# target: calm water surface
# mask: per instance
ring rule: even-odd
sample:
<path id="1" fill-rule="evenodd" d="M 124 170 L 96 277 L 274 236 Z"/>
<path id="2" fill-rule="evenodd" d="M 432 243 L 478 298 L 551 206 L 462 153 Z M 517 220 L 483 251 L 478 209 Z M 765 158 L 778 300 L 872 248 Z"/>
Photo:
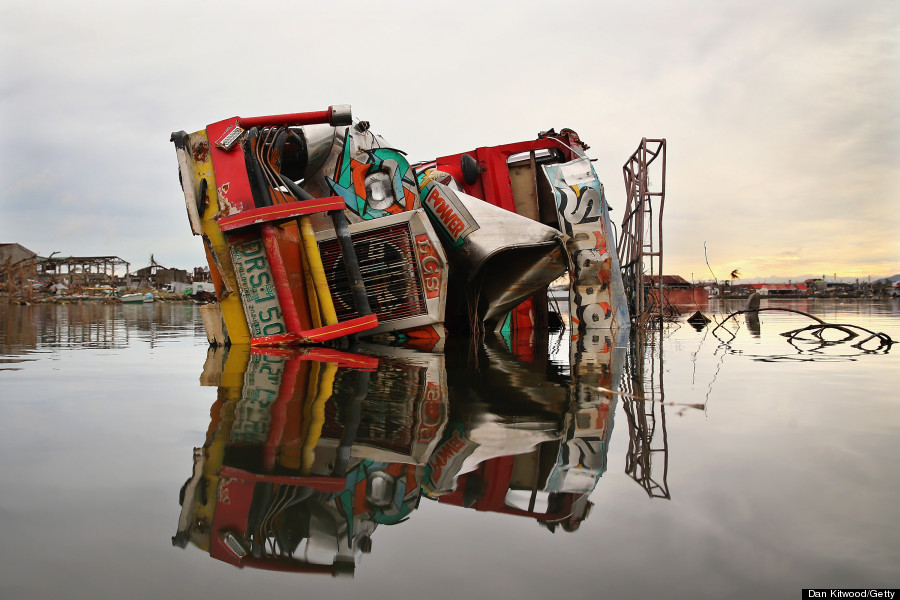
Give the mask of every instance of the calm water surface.
<path id="1" fill-rule="evenodd" d="M 6 538 L 0 553 L 0 598 L 239 598 L 243 597 L 482 598 L 610 597 L 795 598 L 807 587 L 900 587 L 900 459 L 895 447 L 900 431 L 900 345 L 880 350 L 876 339 L 856 349 L 835 330 L 803 341 L 778 334 L 814 323 L 798 313 L 762 312 L 758 324 L 738 316 L 717 330 L 672 323 L 660 335 L 572 340 L 564 332 L 524 339 L 490 338 L 477 350 L 450 342 L 440 353 L 368 345 L 350 350 L 271 354 L 209 350 L 196 306 L 177 304 L 131 305 L 0 306 L 0 519 Z M 829 322 L 853 324 L 900 339 L 900 303 L 891 300 L 764 302 L 811 313 Z M 704 311 L 720 320 L 741 305 L 716 303 Z"/>

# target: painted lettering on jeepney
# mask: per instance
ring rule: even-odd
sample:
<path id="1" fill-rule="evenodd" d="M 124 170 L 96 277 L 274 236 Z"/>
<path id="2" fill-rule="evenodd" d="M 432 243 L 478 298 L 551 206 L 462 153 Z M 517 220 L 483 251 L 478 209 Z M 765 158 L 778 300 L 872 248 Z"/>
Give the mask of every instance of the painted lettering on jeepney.
<path id="1" fill-rule="evenodd" d="M 453 245 L 460 246 L 468 235 L 479 227 L 452 189 L 435 182 L 431 182 L 422 189 L 423 204 L 432 222 L 449 237 Z"/>
<path id="2" fill-rule="evenodd" d="M 584 186 L 575 185 L 557 189 L 557 205 L 560 216 L 564 219 L 565 223 L 570 225 L 596 223 L 600 220 L 601 197 L 597 189 L 591 186 Z M 571 235 L 572 231 L 571 226 L 566 226 L 567 234 Z"/>
<path id="3" fill-rule="evenodd" d="M 426 298 L 430 299 L 439 297 L 441 287 L 442 265 L 427 235 L 425 234 L 420 234 L 415 237 L 416 247 L 416 253 L 421 269 Z"/>
<path id="4" fill-rule="evenodd" d="M 453 207 L 442 197 L 437 189 L 433 189 L 427 198 L 427 201 L 433 212 L 444 226 L 447 231 L 455 241 L 458 239 L 459 235 L 465 227 L 465 224 L 459 216 L 453 211 Z"/>
<path id="5" fill-rule="evenodd" d="M 608 326 L 613 314 L 610 305 L 612 300 L 609 286 L 612 264 L 601 221 L 596 221 L 589 225 L 581 223 L 570 225 L 572 232 L 566 245 L 575 270 L 570 296 L 573 301 L 573 318 L 579 325 L 591 328 Z"/>
<path id="6" fill-rule="evenodd" d="M 287 330 L 281 311 L 267 257 L 261 239 L 229 245 L 245 312 L 252 337 L 259 337 L 284 334 Z"/>
<path id="7" fill-rule="evenodd" d="M 617 316 L 624 321 L 614 308 L 620 300 L 613 297 L 611 286 L 613 277 L 619 276 L 614 254 L 614 242 L 608 239 L 608 217 L 604 216 L 605 204 L 603 187 L 588 161 L 578 160 L 564 165 L 547 165 L 543 167 L 552 185 L 560 223 L 567 236 L 566 249 L 573 267 L 570 295 L 572 321 L 581 329 L 607 328 L 613 325 Z"/>

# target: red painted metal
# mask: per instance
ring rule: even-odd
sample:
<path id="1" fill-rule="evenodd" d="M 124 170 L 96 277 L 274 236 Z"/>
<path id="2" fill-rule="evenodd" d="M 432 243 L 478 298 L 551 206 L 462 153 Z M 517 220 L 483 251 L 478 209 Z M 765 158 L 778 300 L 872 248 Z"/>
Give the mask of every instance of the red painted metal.
<path id="1" fill-rule="evenodd" d="M 299 332 L 303 330 L 291 290 L 288 276 L 278 243 L 274 226 L 266 225 L 261 228 L 261 236 L 269 264 L 277 297 L 281 306 L 282 315 L 289 332 Z"/>
<path id="2" fill-rule="evenodd" d="M 301 334 L 296 332 L 291 332 L 282 334 L 256 337 L 251 337 L 250 347 L 262 347 L 286 345 L 301 343 L 308 343 L 308 338 Z"/>
<path id="3" fill-rule="evenodd" d="M 573 144 L 567 137 L 565 142 L 557 137 L 545 137 L 535 140 L 490 147 L 481 147 L 472 151 L 436 158 L 435 168 L 448 173 L 457 180 L 465 193 L 482 199 L 494 205 L 516 213 L 509 176 L 508 159 L 514 155 L 539 150 L 560 150 L 567 161 L 573 159 L 576 155 L 572 148 Z M 460 164 L 463 153 L 474 157 L 482 171 L 481 175 L 473 185 L 465 183 Z"/>
<path id="4" fill-rule="evenodd" d="M 219 489 L 215 491 L 218 496 L 211 529 L 212 533 L 210 537 L 210 557 L 241 567 L 241 560 L 235 553 L 230 550 L 218 532 L 233 531 L 238 537 L 246 535 L 247 521 L 247 516 L 252 499 L 255 482 L 236 477 L 233 479 L 220 481 Z"/>
<path id="5" fill-rule="evenodd" d="M 327 110 L 254 117 L 250 117 L 244 118 L 238 117 L 231 123 L 236 123 L 243 128 L 285 126 L 290 125 L 295 126 L 319 124 L 332 124 L 333 109 L 330 106 Z"/>
<path id="6" fill-rule="evenodd" d="M 312 200 L 298 201 L 266 207 L 248 209 L 237 214 L 221 218 L 218 222 L 221 230 L 227 232 L 254 225 L 293 219 L 299 216 L 334 210 L 341 210 L 344 206 L 344 200 L 337 196 L 318 198 Z"/>
<path id="7" fill-rule="evenodd" d="M 260 347 L 322 342 L 369 330 L 377 327 L 378 323 L 377 315 L 373 314 L 340 322 L 336 324 L 313 329 L 283 334 L 251 338 L 251 347 Z"/>
<path id="8" fill-rule="evenodd" d="M 541 150 L 554 150 L 561 153 L 563 161 L 570 161 L 580 156 L 575 148 L 588 149 L 575 132 L 569 129 L 564 129 L 559 133 L 551 133 L 534 140 L 489 147 L 479 147 L 472 151 L 436 158 L 433 168 L 450 174 L 462 188 L 464 193 L 481 199 L 491 204 L 517 213 L 509 172 L 509 158 L 515 155 L 529 153 Z M 475 159 L 481 171 L 475 182 L 471 184 L 466 183 L 462 170 L 461 163 L 463 154 L 467 154 Z M 520 318 L 513 324 L 514 328 L 535 326 L 534 318 L 536 313 L 532 310 L 528 319 Z M 529 299 L 529 306 L 534 307 L 534 302 Z"/>
<path id="9" fill-rule="evenodd" d="M 340 322 L 334 325 L 325 326 L 316 329 L 304 331 L 303 336 L 311 342 L 321 342 L 365 331 L 373 328 L 378 325 L 377 315 L 373 314 Z"/>
<path id="10" fill-rule="evenodd" d="M 221 214 L 226 215 L 251 209 L 255 207 L 252 195 L 243 152 L 235 150 L 229 152 L 210 144 L 210 156 L 215 174 L 220 210 Z M 206 130 L 208 138 L 212 140 L 218 139 L 224 134 L 226 130 L 234 125 L 237 117 L 208 125 Z"/>
<path id="11" fill-rule="evenodd" d="M 233 532 L 236 537 L 246 537 L 248 516 L 256 483 L 271 483 L 294 486 L 312 487 L 326 493 L 338 493 L 345 487 L 345 478 L 314 477 L 297 477 L 266 475 L 257 475 L 247 471 L 227 466 L 220 468 L 220 483 L 210 538 L 210 556 L 214 558 L 241 568 L 245 566 L 269 570 L 300 572 L 331 573 L 335 570 L 332 565 L 317 565 L 303 561 L 274 561 L 249 555 L 241 557 L 228 548 L 224 540 L 225 532 Z"/>

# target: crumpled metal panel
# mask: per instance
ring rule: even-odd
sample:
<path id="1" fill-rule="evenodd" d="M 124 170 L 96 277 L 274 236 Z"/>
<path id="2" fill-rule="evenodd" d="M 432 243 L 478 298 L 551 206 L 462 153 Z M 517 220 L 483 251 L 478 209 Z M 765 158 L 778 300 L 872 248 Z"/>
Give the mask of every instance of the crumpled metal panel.
<path id="1" fill-rule="evenodd" d="M 500 208 L 432 180 L 424 185 L 421 191 L 422 204 L 459 267 L 467 274 L 467 281 L 473 285 L 479 319 L 485 321 L 494 320 L 563 274 L 567 268 L 567 259 L 562 236 L 558 230 Z"/>
<path id="2" fill-rule="evenodd" d="M 573 272 L 570 289 L 570 304 L 571 316 L 578 329 L 597 329 L 630 326 L 630 320 L 610 220 L 602 183 L 598 179 L 589 158 L 582 158 L 565 163 L 542 166 L 553 190 L 561 228 L 567 234 L 566 249 L 572 262 Z"/>

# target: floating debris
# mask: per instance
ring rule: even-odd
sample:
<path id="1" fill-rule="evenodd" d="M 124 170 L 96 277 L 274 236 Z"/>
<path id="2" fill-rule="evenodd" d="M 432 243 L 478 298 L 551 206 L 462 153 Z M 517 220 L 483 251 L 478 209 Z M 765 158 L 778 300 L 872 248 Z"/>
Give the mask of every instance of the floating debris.
<path id="1" fill-rule="evenodd" d="M 781 333 L 793 346 L 795 341 L 805 339 L 801 334 L 807 333 L 818 343 L 818 348 L 846 343 L 859 337 L 863 334 L 868 334 L 868 336 L 850 346 L 867 353 L 888 352 L 895 341 L 886 334 L 881 332 L 874 332 L 863 327 L 851 324 L 838 324 L 828 323 L 815 316 L 800 310 L 785 308 L 774 307 L 735 311 L 726 316 L 713 330 L 713 334 L 718 338 L 717 331 L 722 328 L 732 336 L 728 343 L 735 338 L 735 334 L 723 326 L 729 320 L 741 314 L 754 315 L 764 311 L 779 311 L 800 314 L 816 321 L 816 324 Z M 844 333 L 845 337 L 834 340 L 827 340 L 822 336 L 826 330 L 835 330 Z M 877 340 L 877 347 L 865 346 L 874 340 Z"/>
<path id="2" fill-rule="evenodd" d="M 707 324 L 711 322 L 711 320 L 700 312 L 701 311 L 697 311 L 687 318 L 687 322 L 692 324 L 701 328 Z"/>

